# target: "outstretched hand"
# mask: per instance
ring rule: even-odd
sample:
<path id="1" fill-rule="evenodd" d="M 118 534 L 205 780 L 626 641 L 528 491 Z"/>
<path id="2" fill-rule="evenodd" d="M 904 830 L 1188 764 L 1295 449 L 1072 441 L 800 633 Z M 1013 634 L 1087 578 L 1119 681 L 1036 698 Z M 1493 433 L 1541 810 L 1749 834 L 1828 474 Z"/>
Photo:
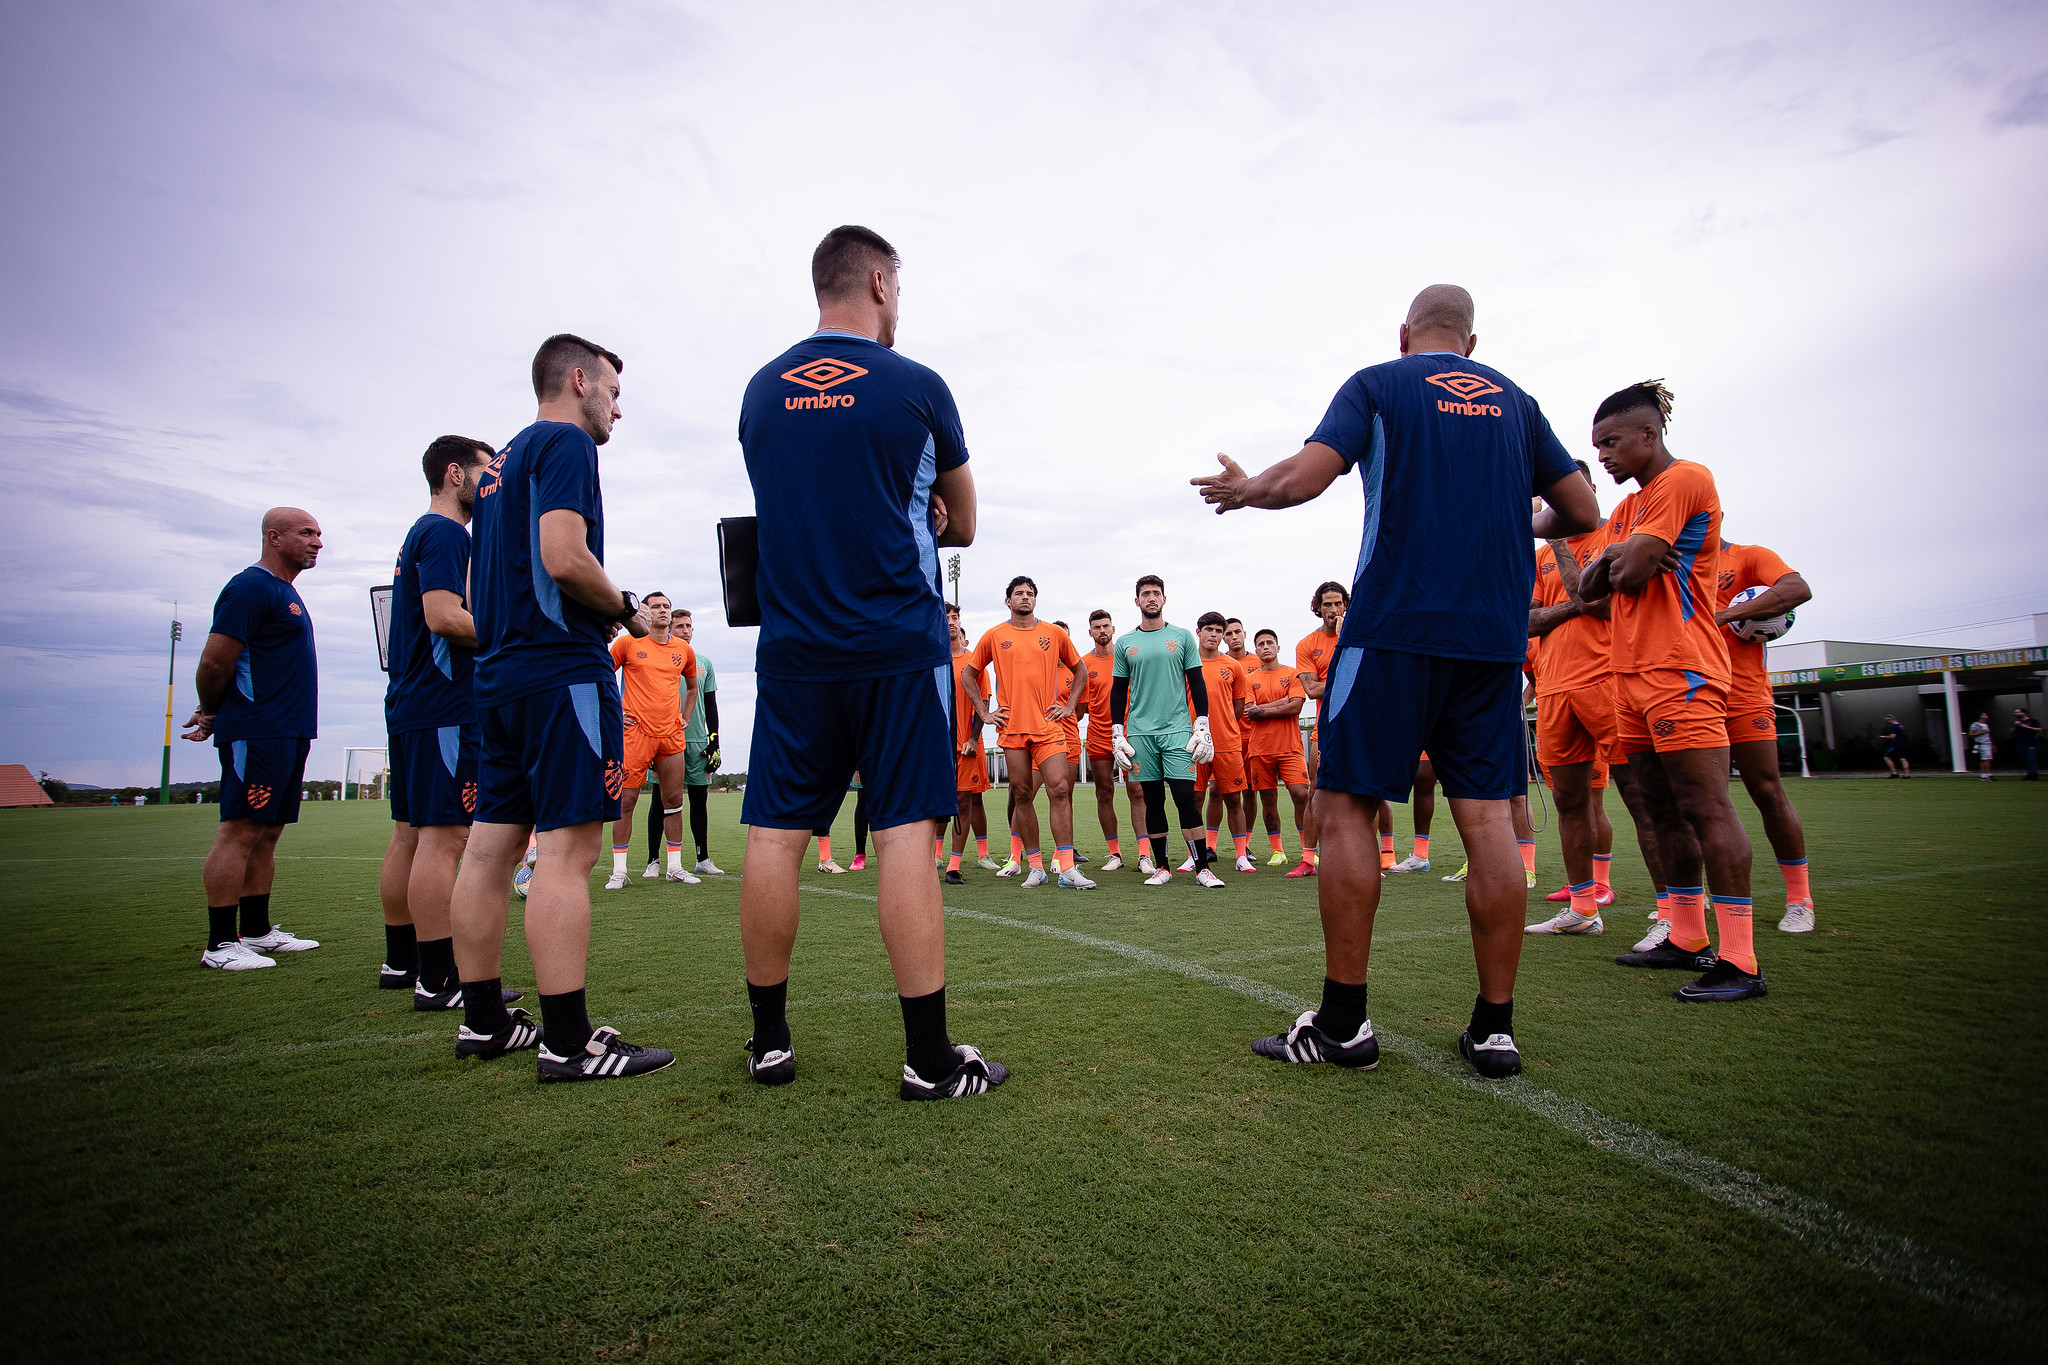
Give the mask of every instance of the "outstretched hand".
<path id="1" fill-rule="evenodd" d="M 213 729 L 215 717 L 196 708 L 192 715 L 184 724 L 186 728 L 181 737 L 187 741 L 202 742 L 210 738 Z"/>
<path id="2" fill-rule="evenodd" d="M 1224 472 L 1190 480 L 1191 485 L 1199 489 L 1205 502 L 1214 506 L 1218 515 L 1244 506 L 1243 490 L 1250 477 L 1239 465 L 1226 454 L 1218 453 L 1217 458 Z"/>

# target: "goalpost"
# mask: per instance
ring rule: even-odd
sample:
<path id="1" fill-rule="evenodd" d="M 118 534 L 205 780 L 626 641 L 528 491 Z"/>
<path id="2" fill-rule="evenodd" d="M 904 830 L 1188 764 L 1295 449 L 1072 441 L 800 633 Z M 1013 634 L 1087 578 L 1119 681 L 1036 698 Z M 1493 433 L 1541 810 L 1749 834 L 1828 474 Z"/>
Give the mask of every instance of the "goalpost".
<path id="1" fill-rule="evenodd" d="M 345 766 L 341 794 L 342 799 L 386 799 L 389 771 L 387 749 L 383 747 L 365 747 L 345 747 Z"/>

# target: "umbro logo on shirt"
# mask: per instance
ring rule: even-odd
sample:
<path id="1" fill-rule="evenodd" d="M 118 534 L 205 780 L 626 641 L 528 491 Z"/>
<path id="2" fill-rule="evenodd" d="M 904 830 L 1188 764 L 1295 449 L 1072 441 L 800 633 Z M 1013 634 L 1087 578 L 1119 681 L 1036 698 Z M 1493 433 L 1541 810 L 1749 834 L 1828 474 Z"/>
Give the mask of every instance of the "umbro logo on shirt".
<path id="1" fill-rule="evenodd" d="M 289 612 L 295 616 L 304 615 L 301 607 L 296 603 L 287 604 Z"/>
<path id="2" fill-rule="evenodd" d="M 1426 381 L 1454 395 L 1459 401 L 1438 400 L 1437 406 L 1440 412 L 1502 417 L 1502 409 L 1496 405 L 1471 402 L 1476 398 L 1503 392 L 1503 388 L 1478 375 L 1465 372 L 1448 372 L 1443 374 L 1428 376 Z"/>
<path id="3" fill-rule="evenodd" d="M 1000 642 L 1000 648 L 1006 650 L 1012 648 L 1012 642 L 1008 640 L 1004 640 Z"/>
<path id="4" fill-rule="evenodd" d="M 828 394 L 823 391 L 868 374 L 866 369 L 852 363 L 831 358 L 820 358 L 782 373 L 781 378 L 817 391 L 811 394 L 784 398 L 785 409 L 816 409 L 855 405 L 855 396 L 851 394 Z"/>

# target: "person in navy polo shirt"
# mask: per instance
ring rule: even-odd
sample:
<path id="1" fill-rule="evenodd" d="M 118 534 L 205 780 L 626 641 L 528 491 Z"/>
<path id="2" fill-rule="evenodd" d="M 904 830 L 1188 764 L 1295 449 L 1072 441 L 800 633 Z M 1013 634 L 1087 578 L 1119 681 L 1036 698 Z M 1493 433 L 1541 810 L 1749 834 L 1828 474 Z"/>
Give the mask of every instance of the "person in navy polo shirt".
<path id="1" fill-rule="evenodd" d="M 932 823 L 956 811 L 950 639 L 939 582 L 938 547 L 972 544 L 977 503 L 960 421 L 951 393 L 937 374 L 893 351 L 899 307 L 897 254 L 887 241 L 864 227 L 844 226 L 829 232 L 812 256 L 812 279 L 820 310 L 818 329 L 760 370 L 746 387 L 738 431 L 758 515 L 757 708 L 742 821 L 749 826 L 741 898 L 741 931 L 754 1028 L 747 1069 L 759 1084 L 787 1084 L 796 1073 L 785 1009 L 789 965 L 798 921 L 798 876 L 812 830 L 830 823 L 856 770 L 864 781 L 879 866 L 879 921 L 898 989 L 906 1036 L 903 1099 L 945 1099 L 983 1093 L 1006 1080 L 1006 1068 L 950 1041 L 945 1023 L 943 907 L 931 860 Z"/>
<path id="2" fill-rule="evenodd" d="M 475 493 L 470 594 L 478 646 L 473 675 L 479 730 L 475 819 L 452 897 L 451 918 L 465 1019 L 458 1031 L 457 1056 L 485 1059 L 536 1046 L 541 1083 L 639 1076 L 672 1064 L 671 1052 L 628 1044 L 610 1027 L 592 1030 L 584 996 L 590 928 L 589 874 L 598 856 L 603 824 L 617 818 L 624 774 L 621 700 L 606 642 L 622 621 L 638 636 L 648 632 L 648 614 L 606 574 L 598 450 L 619 418 L 620 357 L 579 337 L 562 333 L 543 342 L 531 365 L 539 414 L 483 470 Z M 501 965 L 512 881 L 532 833 L 540 851 L 525 903 L 525 932 L 543 1014 L 538 1027 L 525 1011 L 505 1008 Z"/>
<path id="3" fill-rule="evenodd" d="M 1321 1009 L 1303 1013 L 1289 1032 L 1256 1042 L 1253 1049 L 1274 1060 L 1370 1068 L 1379 1055 L 1365 1005 L 1371 934 L 1381 883 L 1374 817 L 1382 801 L 1407 801 L 1419 752 L 1427 750 L 1471 861 L 1466 893 L 1481 990 L 1459 1048 L 1483 1077 L 1498 1078 L 1521 1070 L 1512 1032 L 1512 994 L 1523 934 L 1526 886 L 1508 805 L 1526 786 L 1520 675 L 1534 572 L 1530 541 L 1589 532 L 1599 521 L 1593 491 L 1554 436 L 1536 403 L 1503 374 L 1468 359 L 1475 346 L 1472 299 L 1461 287 L 1437 284 L 1417 295 L 1399 332 L 1401 358 L 1360 371 L 1342 386 L 1304 449 L 1253 478 L 1223 455 L 1224 474 L 1193 480 L 1220 513 L 1241 507 L 1286 508 L 1320 496 L 1341 474 L 1358 471 L 1366 512 L 1354 588 L 1325 684 L 1315 810 L 1321 827 L 1319 896 L 1328 957 Z M 1549 504 L 1532 518 L 1532 494 Z"/>
<path id="4" fill-rule="evenodd" d="M 186 723 L 185 740 L 213 740 L 221 758 L 220 823 L 203 872 L 210 924 L 202 966 L 235 971 L 275 966 L 268 954 L 316 949 L 319 943 L 289 934 L 269 920 L 275 848 L 285 825 L 297 822 L 306 760 L 317 731 L 317 664 L 312 622 L 293 580 L 316 563 L 323 542 L 317 521 L 301 509 L 279 506 L 262 518 L 262 558 L 229 581 L 217 600 L 209 634 L 196 669 L 197 708 Z"/>

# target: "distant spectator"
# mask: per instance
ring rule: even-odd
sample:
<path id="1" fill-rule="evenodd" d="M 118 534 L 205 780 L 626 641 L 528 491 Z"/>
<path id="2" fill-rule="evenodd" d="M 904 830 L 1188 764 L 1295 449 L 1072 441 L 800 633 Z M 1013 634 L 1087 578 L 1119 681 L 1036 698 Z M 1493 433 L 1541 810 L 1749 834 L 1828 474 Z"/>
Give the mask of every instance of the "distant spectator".
<path id="1" fill-rule="evenodd" d="M 1980 716 L 1969 726 L 1968 741 L 1980 763 L 1980 781 L 1995 781 L 1990 772 L 1994 749 L 1988 712 L 1980 712 Z"/>
<path id="2" fill-rule="evenodd" d="M 1906 731 L 1894 715 L 1887 714 L 1879 732 L 1885 744 L 1883 757 L 1889 769 L 1891 778 L 1910 777 L 1910 765 L 1906 757 Z"/>
<path id="3" fill-rule="evenodd" d="M 2012 729 L 2012 740 L 2024 763 L 2025 775 L 2022 780 L 2029 781 L 2039 781 L 2037 753 L 2042 733 L 2042 726 L 2025 707 L 2016 707 Z"/>

